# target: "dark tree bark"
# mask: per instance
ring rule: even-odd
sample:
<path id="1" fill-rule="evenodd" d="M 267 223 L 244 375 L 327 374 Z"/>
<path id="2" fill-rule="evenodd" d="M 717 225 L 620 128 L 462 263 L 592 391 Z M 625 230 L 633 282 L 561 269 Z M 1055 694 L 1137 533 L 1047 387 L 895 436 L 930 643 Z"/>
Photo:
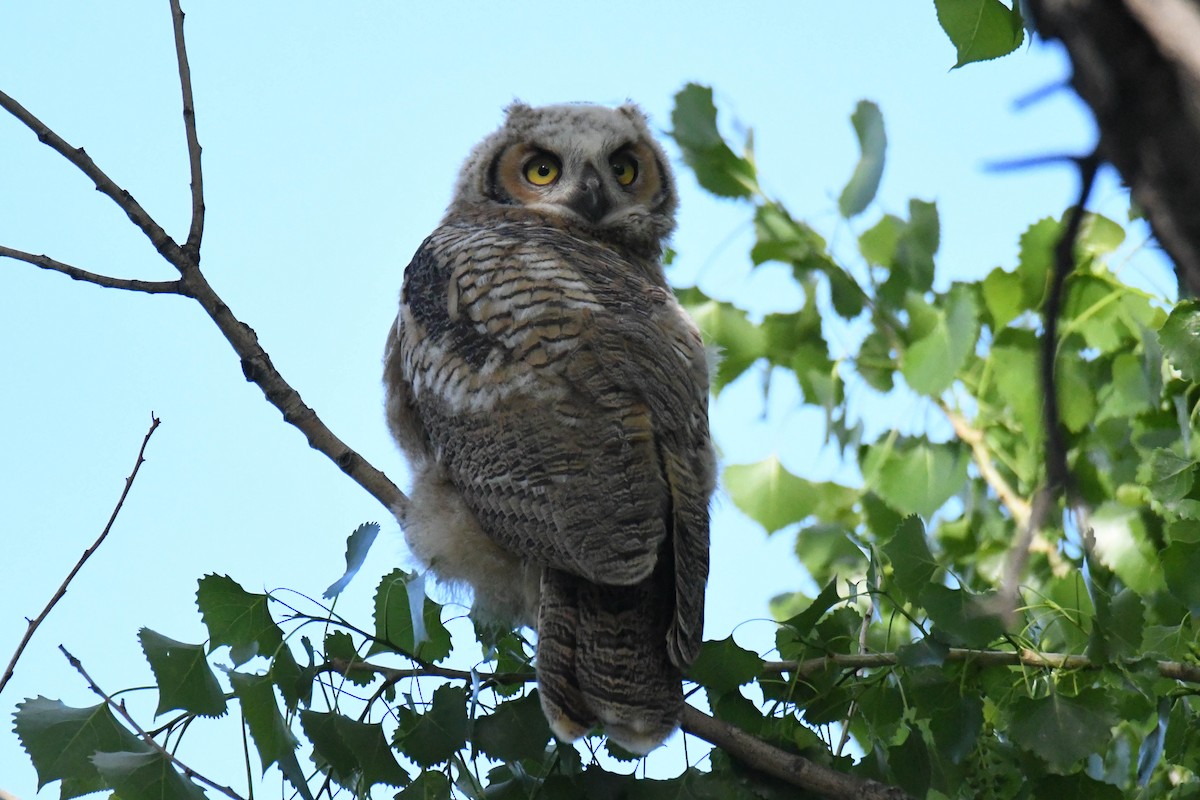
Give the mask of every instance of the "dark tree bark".
<path id="1" fill-rule="evenodd" d="M 1072 84 L 1093 111 L 1101 133 L 1096 154 L 1116 167 L 1145 212 L 1157 239 L 1174 263 L 1182 293 L 1200 296 L 1200 5 L 1192 0 L 1029 0 L 1028 6 L 1042 38 L 1061 40 L 1073 64 Z"/>

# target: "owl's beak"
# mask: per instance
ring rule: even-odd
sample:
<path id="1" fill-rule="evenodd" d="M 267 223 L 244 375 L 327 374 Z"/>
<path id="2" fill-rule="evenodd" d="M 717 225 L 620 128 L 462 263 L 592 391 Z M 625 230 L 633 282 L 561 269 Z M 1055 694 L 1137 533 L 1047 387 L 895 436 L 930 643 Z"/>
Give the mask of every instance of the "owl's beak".
<path id="1" fill-rule="evenodd" d="M 566 205 L 591 222 L 597 223 L 604 218 L 610 209 L 610 202 L 605 192 L 599 173 L 589 164 L 584 170 L 581 179 L 579 188 L 568 200 Z"/>

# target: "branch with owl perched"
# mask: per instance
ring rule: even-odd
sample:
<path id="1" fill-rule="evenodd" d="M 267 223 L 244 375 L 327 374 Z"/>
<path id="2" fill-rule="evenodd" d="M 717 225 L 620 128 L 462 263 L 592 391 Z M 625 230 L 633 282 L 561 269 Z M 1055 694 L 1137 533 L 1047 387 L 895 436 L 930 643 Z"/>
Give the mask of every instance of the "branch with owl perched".
<path id="1" fill-rule="evenodd" d="M 275 368 L 252 328 L 238 319 L 209 283 L 199 266 L 205 211 L 200 148 L 180 3 L 170 0 L 191 180 L 192 215 L 187 238 L 181 245 L 82 149 L 74 147 L 15 99 L 0 91 L 0 106 L 76 167 L 117 205 L 181 277 L 174 281 L 152 281 L 106 275 L 6 246 L 0 255 L 106 288 L 190 297 L 201 305 L 239 356 L 245 376 L 319 450 L 396 515 L 419 552 L 423 527 L 436 525 L 441 501 L 481 519 L 489 538 L 504 543 L 533 583 L 514 582 L 518 595 L 500 603 L 516 623 L 535 624 L 541 632 L 537 676 L 552 725 L 560 738 L 575 739 L 603 720 L 608 732 L 634 751 L 648 751 L 680 725 L 752 765 L 793 784 L 837 798 L 895 797 L 898 791 L 846 775 L 774 748 L 683 703 L 681 675 L 699 650 L 707 560 L 707 504 L 716 478 L 707 426 L 706 356 L 698 332 L 673 297 L 661 270 L 662 241 L 674 228 L 675 191 L 665 156 L 636 107 L 555 110 L 542 142 L 584 133 L 593 137 L 600 157 L 595 163 L 573 163 L 567 146 L 556 153 L 491 137 L 497 154 L 478 153 L 477 166 L 505 166 L 477 185 L 465 170 L 460 201 L 448 218 L 446 242 L 429 244 L 407 283 L 401 317 L 389 346 L 390 422 L 427 483 L 417 482 L 429 502 L 410 519 L 410 499 L 384 475 L 333 433 Z M 545 483 L 564 487 L 550 512 L 612 528 L 625 544 L 604 554 L 595 549 L 605 536 L 557 542 L 546 539 L 529 551 L 496 528 L 510 501 L 493 495 L 448 495 L 449 487 L 471 483 L 462 475 L 449 482 L 445 471 L 459 468 L 431 458 L 431 443 L 419 439 L 460 413 L 452 385 L 441 408 L 418 389 L 438 376 L 419 373 L 432 359 L 429 336 L 407 341 L 402 336 L 431 325 L 438 333 L 448 330 L 418 296 L 443 290 L 454 269 L 456 309 L 537 368 L 514 383 L 543 380 L 563 424 L 519 429 L 521 420 L 534 421 L 518 401 L 509 424 L 519 435 L 501 449 L 527 461 L 501 465 L 508 476 L 546 467 Z M 584 439 L 607 443 L 580 478 L 564 481 L 563 465 L 579 460 L 553 438 L 575 431 L 591 416 Z M 515 309 L 528 326 L 510 329 L 488 288 L 498 286 L 518 303 L 541 302 L 550 315 Z M 471 274 L 482 265 L 469 254 L 483 247 L 529 269 L 526 276 Z M 483 208 L 475 203 L 499 205 L 475 239 L 456 237 L 464 221 Z M 517 106 L 509 111 L 511 130 L 527 132 L 542 123 L 543 110 Z M 546 279 L 547 264 L 554 260 L 560 300 L 547 303 L 525 279 Z M 600 511 L 571 506 L 587 483 L 596 502 L 620 504 Z M 612 653 L 576 673 L 575 649 Z M 469 368 L 495 368 L 487 353 L 465 354 Z M 521 395 L 502 389 L 483 391 L 471 402 Z M 537 215 L 557 202 L 566 211 L 547 222 Z M 631 648 L 644 650 L 631 665 L 615 658 Z M 650 624 L 646 637 L 614 632 Z M 466 459 L 460 468 L 488 470 L 488 464 Z M 484 418 L 496 417 L 496 408 L 477 408 Z M 464 454 L 480 455 L 478 440 Z M 526 215 L 505 207 L 529 205 Z"/>

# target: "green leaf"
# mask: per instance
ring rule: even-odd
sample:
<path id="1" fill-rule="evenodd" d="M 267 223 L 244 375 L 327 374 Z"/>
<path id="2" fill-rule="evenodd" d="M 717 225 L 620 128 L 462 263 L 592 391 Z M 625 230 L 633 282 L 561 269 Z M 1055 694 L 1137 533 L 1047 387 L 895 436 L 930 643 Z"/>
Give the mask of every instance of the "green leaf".
<path id="1" fill-rule="evenodd" d="M 738 157 L 727 145 L 716 126 L 716 111 L 710 87 L 689 84 L 676 95 L 672 118 L 673 130 L 671 134 L 681 149 L 685 163 L 692 168 L 701 186 L 718 196 L 729 197 L 748 197 L 758 191 L 754 166 L 748 159 Z"/>
<path id="2" fill-rule="evenodd" d="M 224 645 L 230 645 L 230 656 L 235 666 L 240 665 L 257 655 L 271 657 L 283 641 L 282 631 L 270 617 L 267 595 L 248 593 L 228 576 L 208 575 L 199 581 L 197 604 L 210 636 L 209 653 Z"/>
<path id="3" fill-rule="evenodd" d="M 1068 775 L 1046 775 L 1038 780 L 1033 791 L 1033 800 L 1121 800 L 1126 796 L 1117 786 L 1093 779 L 1083 772 L 1078 772 Z"/>
<path id="4" fill-rule="evenodd" d="M 328 767 L 341 785 L 365 790 L 378 784 L 400 787 L 407 785 L 411 779 L 397 762 L 379 724 L 363 723 L 333 712 L 302 711 L 300 715 L 302 728 L 314 747 L 313 762 L 320 768 Z"/>
<path id="5" fill-rule="evenodd" d="M 935 203 L 912 199 L 909 204 L 909 219 L 899 233 L 889 275 L 879 290 L 879 299 L 886 304 L 901 306 L 911 293 L 922 294 L 931 290 L 935 269 L 934 258 L 940 246 L 940 221 Z"/>
<path id="6" fill-rule="evenodd" d="M 944 298 L 944 311 L 939 311 L 933 330 L 909 346 L 904 353 L 902 371 L 906 381 L 913 390 L 931 397 L 937 397 L 949 388 L 968 357 L 974 351 L 979 332 L 978 313 L 973 295 L 967 286 L 958 283 Z"/>
<path id="7" fill-rule="evenodd" d="M 1041 383 L 1039 367 L 1040 342 L 1032 331 L 1011 329 L 1003 330 L 996 338 L 988 358 L 997 393 L 1014 416 L 1020 430 L 1033 445 L 1043 440 Z"/>
<path id="8" fill-rule="evenodd" d="M 364 562 L 369 551 L 379 532 L 380 528 L 379 523 L 363 523 L 351 533 L 347 540 L 346 569 L 343 575 L 325 590 L 322 597 L 329 599 L 338 595 L 350 582 L 357 573 Z"/>
<path id="9" fill-rule="evenodd" d="M 395 800 L 452 800 L 452 787 L 448 777 L 444 773 L 426 769 L 412 783 L 395 796 Z"/>
<path id="10" fill-rule="evenodd" d="M 781 623 L 777 638 L 777 646 L 783 658 L 796 658 L 797 654 L 793 646 L 799 637 L 805 637 L 813 630 L 829 609 L 841 601 L 836 588 L 837 580 L 830 580 L 807 608 Z"/>
<path id="11" fill-rule="evenodd" d="M 1149 486 L 1157 499 L 1164 504 L 1180 500 L 1190 492 L 1195 480 L 1196 462 L 1190 459 L 1181 457 L 1168 448 L 1155 448 L 1139 466 L 1138 477 L 1141 482 Z"/>
<path id="12" fill-rule="evenodd" d="M 1095 551 L 1101 563 L 1108 567 L 1129 587 L 1139 594 L 1148 595 L 1165 586 L 1159 560 L 1141 517 L 1137 511 L 1113 502 L 1106 502 L 1096 509 L 1091 520 L 1095 543 Z"/>
<path id="13" fill-rule="evenodd" d="M 935 0 L 939 23 L 957 50 L 957 60 L 954 69 L 970 63 L 998 58 L 1016 50 L 1024 40 L 1024 31 L 1020 11 L 1014 6 L 1011 10 L 998 0 Z"/>
<path id="14" fill-rule="evenodd" d="M 1043 698 L 1017 697 L 1009 707 L 1009 719 L 1008 734 L 1014 742 L 1047 762 L 1055 772 L 1065 772 L 1092 753 L 1102 752 L 1111 737 L 1110 729 L 1118 722 L 1108 693 L 1104 689 L 1092 688 L 1071 697 L 1058 692 Z"/>
<path id="15" fill-rule="evenodd" d="M 866 556 L 852 538 L 849 530 L 841 524 L 818 523 L 804 528 L 798 532 L 796 539 L 796 555 L 816 582 L 823 584 L 839 575 L 852 576 L 865 574 L 868 565 Z"/>
<path id="16" fill-rule="evenodd" d="M 159 694 L 156 716 L 172 709 L 179 709 L 202 716 L 215 717 L 225 714 L 226 706 L 224 694 L 206 659 L 203 645 L 183 644 L 144 627 L 139 633 L 139 640 L 155 678 Z"/>
<path id="17" fill-rule="evenodd" d="M 891 507 L 905 514 L 918 514 L 927 519 L 951 497 L 959 491 L 966 480 L 969 455 L 955 444 L 935 444 L 919 440 L 894 447 L 878 444 L 869 447 L 863 461 L 863 472 L 879 496 Z"/>
<path id="18" fill-rule="evenodd" d="M 897 368 L 888 339 L 883 330 L 877 329 L 867 335 L 862 344 L 855 362 L 855 368 L 858 373 L 872 388 L 885 393 L 893 389 L 893 375 Z"/>
<path id="19" fill-rule="evenodd" d="M 1125 231 L 1118 223 L 1094 212 L 1086 212 L 1083 218 L 1079 234 L 1075 246 L 1076 251 L 1091 257 L 1104 256 L 1112 253 L 1122 244 L 1125 238 Z"/>
<path id="20" fill-rule="evenodd" d="M 375 599 L 375 639 L 367 655 L 393 650 L 428 661 L 436 661 L 445 658 L 450 652 L 450 636 L 440 619 L 440 607 L 420 592 L 410 594 L 409 585 L 416 577 L 398 568 L 383 578 L 378 586 Z M 423 609 L 421 615 L 414 615 L 412 607 L 413 594 L 423 599 Z M 423 628 L 423 636 L 418 638 L 418 627 Z"/>
<path id="21" fill-rule="evenodd" d="M 147 752 L 112 752 L 96 753 L 92 759 L 97 769 L 116 794 L 125 798 L 153 798 L 157 800 L 204 800 L 206 796 L 199 786 L 179 774 L 166 754 L 157 751 Z"/>
<path id="22" fill-rule="evenodd" d="M 688 671 L 688 677 L 708 689 L 710 693 L 710 697 L 731 691 L 744 684 L 756 679 L 761 675 L 763 663 L 758 655 L 737 645 L 731 636 L 721 640 L 710 640 L 703 643 L 698 658 Z"/>
<path id="23" fill-rule="evenodd" d="M 1047 217 L 1040 220 L 1025 230 L 1019 240 L 1018 266 L 1015 273 L 1021 280 L 1024 306 L 1035 310 L 1041 307 L 1048 285 L 1049 278 L 1053 270 L 1054 249 L 1062 233 L 1062 225 L 1059 220 Z"/>
<path id="24" fill-rule="evenodd" d="M 329 661 L 340 659 L 353 664 L 363 660 L 358 654 L 355 646 L 353 637 L 345 631 L 332 631 L 326 634 L 324 641 L 324 657 Z M 360 687 L 370 685 L 375 679 L 375 675 L 369 671 L 350 670 L 343 673 L 345 678 L 355 685 Z"/>
<path id="25" fill-rule="evenodd" d="M 1177 304 L 1172 310 L 1158 333 L 1158 340 L 1164 352 L 1177 370 L 1189 381 L 1200 382 L 1200 300 L 1187 300 Z"/>
<path id="26" fill-rule="evenodd" d="M 812 514 L 818 503 L 820 490 L 817 484 L 791 474 L 774 455 L 761 462 L 747 465 L 731 465 L 725 469 L 722 482 L 737 507 L 772 533 L 790 524 L 804 519 Z"/>
<path id="27" fill-rule="evenodd" d="M 105 703 L 85 708 L 71 708 L 58 701 L 39 696 L 20 703 L 14 716 L 14 729 L 38 775 L 38 790 L 54 780 L 62 780 L 61 795 L 62 800 L 109 788 L 91 760 L 96 752 L 149 752 L 151 748 L 117 722 Z"/>
<path id="28" fill-rule="evenodd" d="M 496 760 L 507 762 L 513 762 L 528 758 L 540 759 L 551 736 L 536 690 L 523 697 L 501 703 L 492 714 L 476 719 L 472 742 L 481 751 Z"/>
<path id="29" fill-rule="evenodd" d="M 746 313 L 730 304 L 710 299 L 697 289 L 677 293 L 681 303 L 704 335 L 705 341 L 720 348 L 721 356 L 714 378 L 713 392 L 718 393 L 758 359 L 767 355 L 768 341 L 766 329 L 747 320 Z"/>
<path id="30" fill-rule="evenodd" d="M 1100 664 L 1137 655 L 1142 643 L 1145 614 L 1144 604 L 1138 594 L 1129 588 L 1124 588 L 1109 601 L 1105 596 L 1097 605 L 1091 634 L 1086 654 L 1093 663 Z"/>
<path id="31" fill-rule="evenodd" d="M 430 709 L 422 715 L 405 708 L 398 708 L 401 725 L 396 731 L 393 740 L 396 748 L 419 765 L 426 768 L 445 762 L 465 746 L 468 729 L 467 700 L 467 689 L 460 686 L 442 685 L 434 691 Z"/>
<path id="32" fill-rule="evenodd" d="M 885 158 L 887 140 L 881 113 L 877 105 L 869 101 L 860 100 L 850 118 L 859 142 L 861 156 L 851 178 L 843 190 L 839 199 L 839 209 L 843 217 L 850 219 L 865 210 L 875 196 L 881 179 Z"/>
<path id="33" fill-rule="evenodd" d="M 987 647 L 1004 635 L 1004 624 L 988 606 L 994 595 L 975 595 L 961 589 L 953 589 L 937 584 L 927 584 L 919 594 L 919 605 L 924 607 L 939 633 L 953 644 L 968 647 Z"/>
<path id="34" fill-rule="evenodd" d="M 918 516 L 912 515 L 905 518 L 892 537 L 882 548 L 892 565 L 892 579 L 903 597 L 915 602 L 919 594 L 929 583 L 938 567 L 928 546 L 923 523 Z"/>
<path id="35" fill-rule="evenodd" d="M 998 331 L 1029 308 L 1023 289 L 1021 277 L 1015 273 L 996 268 L 982 282 L 982 292 L 985 305 L 990 316 L 993 331 Z"/>
<path id="36" fill-rule="evenodd" d="M 905 221 L 891 214 L 886 214 L 871 228 L 859 236 L 859 251 L 869 264 L 888 267 L 893 263 L 901 232 L 906 226 Z"/>
<path id="37" fill-rule="evenodd" d="M 240 702 L 243 716 L 260 757 L 263 773 L 272 765 L 277 765 L 283 775 L 299 794 L 307 800 L 312 798 L 304 773 L 295 753 L 299 743 L 279 711 L 273 682 L 269 676 L 252 675 L 231 670 L 228 674 L 235 694 Z"/>
<path id="38" fill-rule="evenodd" d="M 1200 543 L 1188 542 L 1173 542 L 1159 553 L 1167 586 L 1172 595 L 1189 609 L 1193 617 L 1200 617 Z"/>

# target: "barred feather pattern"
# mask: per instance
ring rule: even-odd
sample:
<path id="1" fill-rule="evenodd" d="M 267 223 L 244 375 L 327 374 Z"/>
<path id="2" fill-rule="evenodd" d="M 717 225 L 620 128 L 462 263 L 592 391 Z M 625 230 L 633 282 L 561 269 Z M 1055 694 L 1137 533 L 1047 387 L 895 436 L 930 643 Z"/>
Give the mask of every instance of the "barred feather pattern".
<path id="1" fill-rule="evenodd" d="M 537 626 L 537 676 L 542 705 L 556 735 L 569 742 L 601 723 L 610 737 L 633 752 L 647 752 L 675 730 L 683 702 L 681 676 L 700 650 L 708 561 L 708 503 L 716 480 L 707 420 L 708 381 L 705 350 L 694 324 L 673 298 L 658 262 L 595 240 L 566 223 L 516 206 L 459 217 L 453 214 L 422 244 L 406 271 L 399 316 L 389 338 L 385 367 L 389 424 L 414 468 L 414 487 L 404 533 L 412 551 L 443 580 L 472 587 L 477 615 Z"/>

